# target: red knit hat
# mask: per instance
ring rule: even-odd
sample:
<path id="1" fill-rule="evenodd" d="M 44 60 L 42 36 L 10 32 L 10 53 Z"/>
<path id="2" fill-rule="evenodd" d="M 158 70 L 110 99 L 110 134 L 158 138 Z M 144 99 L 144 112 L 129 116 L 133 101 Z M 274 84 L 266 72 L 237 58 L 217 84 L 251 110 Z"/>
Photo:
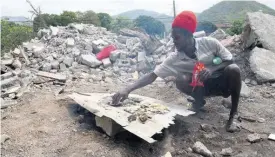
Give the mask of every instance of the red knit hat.
<path id="1" fill-rule="evenodd" d="M 197 20 L 196 16 L 193 12 L 189 11 L 185 11 L 181 12 L 181 13 L 177 15 L 172 24 L 172 28 L 177 27 L 182 28 L 192 33 L 194 33 L 196 29 L 197 24 Z"/>

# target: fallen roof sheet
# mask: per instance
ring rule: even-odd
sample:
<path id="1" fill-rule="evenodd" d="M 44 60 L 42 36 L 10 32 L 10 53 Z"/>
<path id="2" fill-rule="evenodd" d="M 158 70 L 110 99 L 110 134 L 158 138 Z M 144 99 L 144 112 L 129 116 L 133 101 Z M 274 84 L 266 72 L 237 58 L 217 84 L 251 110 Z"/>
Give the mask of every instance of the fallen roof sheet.
<path id="1" fill-rule="evenodd" d="M 175 115 L 187 116 L 195 113 L 188 110 L 184 106 L 166 103 L 162 101 L 155 99 L 138 95 L 130 94 L 129 97 L 134 97 L 142 99 L 144 101 L 152 103 L 158 103 L 167 106 L 170 112 L 163 114 L 157 114 L 152 116 L 152 118 L 147 120 L 144 124 L 137 121 L 133 121 L 129 123 L 128 118 L 131 114 L 125 111 L 123 107 L 116 107 L 112 106 L 104 107 L 98 104 L 104 97 L 112 95 L 107 93 L 87 93 L 83 94 L 79 93 L 74 93 L 68 96 L 80 105 L 94 114 L 99 117 L 104 116 L 110 118 L 120 125 L 126 130 L 145 140 L 150 143 L 156 142 L 152 137 L 154 135 L 161 132 L 163 128 L 168 128 L 172 124 L 174 124 L 173 120 Z"/>

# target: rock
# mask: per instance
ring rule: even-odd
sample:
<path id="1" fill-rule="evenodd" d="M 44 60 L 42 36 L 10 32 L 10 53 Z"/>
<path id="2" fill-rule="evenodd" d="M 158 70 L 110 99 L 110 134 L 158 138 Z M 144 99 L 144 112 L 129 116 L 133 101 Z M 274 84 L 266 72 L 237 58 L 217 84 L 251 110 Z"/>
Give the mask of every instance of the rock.
<path id="1" fill-rule="evenodd" d="M 40 71 L 36 74 L 39 76 L 46 77 L 46 78 L 50 78 L 65 82 L 67 79 L 68 78 L 64 75 L 59 74 L 55 74 L 51 73 Z"/>
<path id="2" fill-rule="evenodd" d="M 7 134 L 2 134 L 1 137 L 1 144 L 3 144 L 8 140 L 10 139 L 10 136 L 6 135 Z"/>
<path id="3" fill-rule="evenodd" d="M 12 77 L 7 79 L 1 80 L 1 84 L 0 85 L 2 89 L 4 86 L 14 84 L 17 80 L 18 82 L 18 77 L 16 76 Z"/>
<path id="4" fill-rule="evenodd" d="M 17 101 L 15 100 L 4 100 L 2 101 L 1 102 L 1 109 L 3 109 L 17 104 Z"/>
<path id="5" fill-rule="evenodd" d="M 107 77 L 105 78 L 105 82 L 111 84 L 113 81 L 111 78 Z"/>
<path id="6" fill-rule="evenodd" d="M 250 134 L 247 136 L 247 140 L 251 143 L 255 143 L 261 141 L 261 136 L 259 134 L 255 133 L 254 134 Z"/>
<path id="7" fill-rule="evenodd" d="M 275 141 L 275 134 L 270 134 L 268 137 L 269 140 L 271 140 Z"/>
<path id="8" fill-rule="evenodd" d="M 21 52 L 20 53 L 20 49 L 16 48 L 15 48 L 13 52 L 13 53 L 15 56 L 19 56 Z"/>
<path id="9" fill-rule="evenodd" d="M 13 63 L 14 59 L 13 58 L 5 59 L 1 58 L 1 65 L 11 65 Z"/>
<path id="10" fill-rule="evenodd" d="M 193 36 L 196 38 L 205 37 L 206 36 L 206 32 L 204 31 L 201 31 L 193 33 Z"/>
<path id="11" fill-rule="evenodd" d="M 211 132 L 213 129 L 213 127 L 211 125 L 207 124 L 201 124 L 200 126 L 203 131 L 207 132 Z"/>
<path id="12" fill-rule="evenodd" d="M 221 40 L 225 39 L 228 35 L 221 29 L 219 29 L 217 30 L 211 34 L 210 33 L 210 37 L 217 38 L 215 39 Z"/>
<path id="13" fill-rule="evenodd" d="M 240 92 L 241 96 L 245 97 L 249 97 L 251 92 L 251 91 L 247 85 L 246 86 L 245 82 L 242 81 L 241 94 Z"/>
<path id="14" fill-rule="evenodd" d="M 251 69 L 256 75 L 257 80 L 262 83 L 264 82 L 271 81 L 275 81 L 275 61 L 274 63 L 275 57 L 275 52 L 272 52 L 268 50 L 255 47 L 251 52 L 250 60 L 250 65 Z"/>
<path id="15" fill-rule="evenodd" d="M 11 93 L 10 95 L 9 93 L 9 98 L 14 99 L 16 97 L 15 93 Z"/>
<path id="16" fill-rule="evenodd" d="M 20 84 L 16 84 L 12 86 L 8 88 L 7 88 L 4 94 L 2 94 L 2 96 L 7 94 L 16 93 L 18 90 L 19 92 L 20 87 L 21 88 Z"/>
<path id="17" fill-rule="evenodd" d="M 52 53 L 52 57 L 55 59 L 57 59 L 57 57 L 58 57 L 56 53 Z"/>
<path id="18" fill-rule="evenodd" d="M 42 67 L 42 71 L 44 71 L 48 72 L 52 69 L 52 65 L 49 63 L 44 63 Z"/>
<path id="19" fill-rule="evenodd" d="M 73 38 L 68 38 L 66 41 L 67 48 L 68 47 L 73 47 L 75 44 L 75 42 Z"/>
<path id="20" fill-rule="evenodd" d="M 18 60 L 20 59 L 15 59 L 13 63 L 12 62 L 12 66 L 16 69 L 21 69 L 22 67 L 22 63 Z"/>
<path id="21" fill-rule="evenodd" d="M 71 67 L 73 62 L 74 62 L 74 59 L 70 57 L 65 57 L 63 61 L 63 62 L 67 67 Z"/>
<path id="22" fill-rule="evenodd" d="M 56 61 L 52 61 L 51 64 L 52 69 L 59 69 L 59 62 L 55 60 Z"/>
<path id="23" fill-rule="evenodd" d="M 258 117 L 257 122 L 261 123 L 265 123 L 266 120 L 263 118 L 259 118 Z"/>
<path id="24" fill-rule="evenodd" d="M 192 148 L 195 153 L 202 155 L 206 157 L 212 157 L 213 155 L 212 154 L 207 148 L 204 144 L 198 141 L 198 142 L 195 143 Z"/>
<path id="25" fill-rule="evenodd" d="M 1 80 L 7 79 L 12 77 L 13 75 L 13 73 L 12 72 L 8 72 L 4 74 L 1 74 Z"/>
<path id="26" fill-rule="evenodd" d="M 74 56 L 79 56 L 81 53 L 79 49 L 75 48 L 73 48 L 72 53 Z"/>
<path id="27" fill-rule="evenodd" d="M 229 47 L 234 45 L 234 37 L 232 36 L 228 37 L 227 38 L 222 40 L 221 43 L 224 47 Z"/>
<path id="28" fill-rule="evenodd" d="M 45 59 L 46 61 L 51 62 L 54 60 L 53 56 L 51 56 L 53 55 L 49 56 L 46 58 Z"/>
<path id="29" fill-rule="evenodd" d="M 83 63 L 81 64 L 86 65 L 93 68 L 94 68 L 99 66 L 103 63 L 97 59 L 95 55 L 94 55 L 88 54 L 90 55 L 81 55 L 80 58 L 80 63 Z"/>
<path id="30" fill-rule="evenodd" d="M 206 133 L 208 134 L 203 134 L 203 137 L 206 139 L 211 139 L 217 137 L 217 134 L 215 133 Z"/>
<path id="31" fill-rule="evenodd" d="M 257 45 L 262 45 L 262 47 L 269 50 L 273 52 L 275 52 L 275 47 L 274 43 L 275 39 L 275 33 L 274 29 L 275 21 L 275 16 L 274 16 L 260 12 L 256 12 L 252 13 L 247 13 L 246 22 L 243 32 L 243 36 L 244 46 L 246 48 Z"/>
<path id="32" fill-rule="evenodd" d="M 104 68 L 106 68 L 112 65 L 112 64 L 109 58 L 104 58 L 106 59 L 102 59 L 102 61 Z"/>
<path id="33" fill-rule="evenodd" d="M 257 81 L 253 80 L 251 80 L 250 84 L 256 86 L 257 85 Z"/>
<path id="34" fill-rule="evenodd" d="M 72 65 L 72 67 L 77 67 L 78 65 L 78 63 L 77 62 L 73 62 Z"/>
<path id="35" fill-rule="evenodd" d="M 112 51 L 110 55 L 110 57 L 109 57 L 112 62 L 116 62 L 117 59 L 121 57 L 120 56 L 121 51 L 119 50 L 114 50 L 116 51 Z"/>
<path id="36" fill-rule="evenodd" d="M 84 28 L 84 25 L 82 24 L 78 24 L 72 23 L 68 25 L 70 26 L 68 27 L 73 28 L 79 31 L 80 33 L 83 32 Z"/>
<path id="37" fill-rule="evenodd" d="M 67 70 L 67 68 L 65 64 L 63 63 L 62 62 L 59 66 L 60 71 L 62 72 Z"/>
<path id="38" fill-rule="evenodd" d="M 168 152 L 162 157 L 172 157 L 172 156 L 170 152 Z"/>
<path id="39" fill-rule="evenodd" d="M 234 153 L 233 152 L 232 148 L 226 148 L 222 149 L 222 150 L 220 154 L 224 156 L 230 156 Z"/>
<path id="40" fill-rule="evenodd" d="M 54 36 L 56 36 L 58 34 L 59 30 L 59 28 L 51 26 L 50 27 L 51 35 Z"/>

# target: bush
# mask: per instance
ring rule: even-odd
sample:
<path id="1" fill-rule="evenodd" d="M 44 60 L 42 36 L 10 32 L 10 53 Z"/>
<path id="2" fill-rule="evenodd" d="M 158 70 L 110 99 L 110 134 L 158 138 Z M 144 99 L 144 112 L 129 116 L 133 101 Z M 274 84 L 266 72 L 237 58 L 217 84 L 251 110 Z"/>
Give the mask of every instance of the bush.
<path id="1" fill-rule="evenodd" d="M 101 24 L 100 20 L 96 13 L 90 10 L 91 11 L 87 11 L 83 13 L 79 12 L 78 13 L 77 18 L 77 22 L 83 23 L 86 24 L 92 24 L 96 26 L 100 26 Z"/>
<path id="2" fill-rule="evenodd" d="M 8 52 L 13 49 L 22 44 L 22 42 L 28 41 L 34 37 L 34 33 L 33 32 L 32 27 L 21 25 L 6 21 L 2 20 L 1 21 L 1 57 L 4 53 Z"/>
<path id="3" fill-rule="evenodd" d="M 134 22 L 135 26 L 143 29 L 149 34 L 152 35 L 157 35 L 162 36 L 165 31 L 165 27 L 163 23 L 157 20 L 152 17 L 148 16 L 139 16 Z"/>
<path id="4" fill-rule="evenodd" d="M 108 30 L 110 30 L 111 26 L 112 19 L 110 15 L 106 13 L 98 13 L 97 15 L 101 23 L 101 27 L 103 27 L 107 29 Z"/>
<path id="5" fill-rule="evenodd" d="M 235 22 L 234 20 L 232 27 L 226 30 L 226 31 L 229 35 L 233 35 L 237 34 L 238 35 L 242 33 L 244 26 L 244 21 L 240 20 L 236 20 Z"/>
<path id="6" fill-rule="evenodd" d="M 130 28 L 130 29 L 134 27 L 134 26 L 131 20 L 123 17 L 118 17 L 112 21 L 111 26 L 111 30 L 116 33 L 119 32 L 120 29 L 126 28 Z"/>

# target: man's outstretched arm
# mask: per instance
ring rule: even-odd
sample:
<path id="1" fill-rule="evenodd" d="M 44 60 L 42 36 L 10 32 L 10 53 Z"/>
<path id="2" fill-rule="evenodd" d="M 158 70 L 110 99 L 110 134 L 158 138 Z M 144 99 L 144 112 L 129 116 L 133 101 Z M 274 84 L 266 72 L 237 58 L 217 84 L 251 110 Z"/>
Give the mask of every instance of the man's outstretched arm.
<path id="1" fill-rule="evenodd" d="M 113 99 L 112 104 L 115 105 L 119 105 L 117 104 L 121 101 L 123 101 L 128 97 L 129 93 L 130 93 L 135 90 L 145 86 L 154 82 L 158 76 L 153 72 L 152 72 L 148 74 L 147 74 L 142 77 L 137 81 L 133 84 L 118 92 L 113 96 Z"/>

